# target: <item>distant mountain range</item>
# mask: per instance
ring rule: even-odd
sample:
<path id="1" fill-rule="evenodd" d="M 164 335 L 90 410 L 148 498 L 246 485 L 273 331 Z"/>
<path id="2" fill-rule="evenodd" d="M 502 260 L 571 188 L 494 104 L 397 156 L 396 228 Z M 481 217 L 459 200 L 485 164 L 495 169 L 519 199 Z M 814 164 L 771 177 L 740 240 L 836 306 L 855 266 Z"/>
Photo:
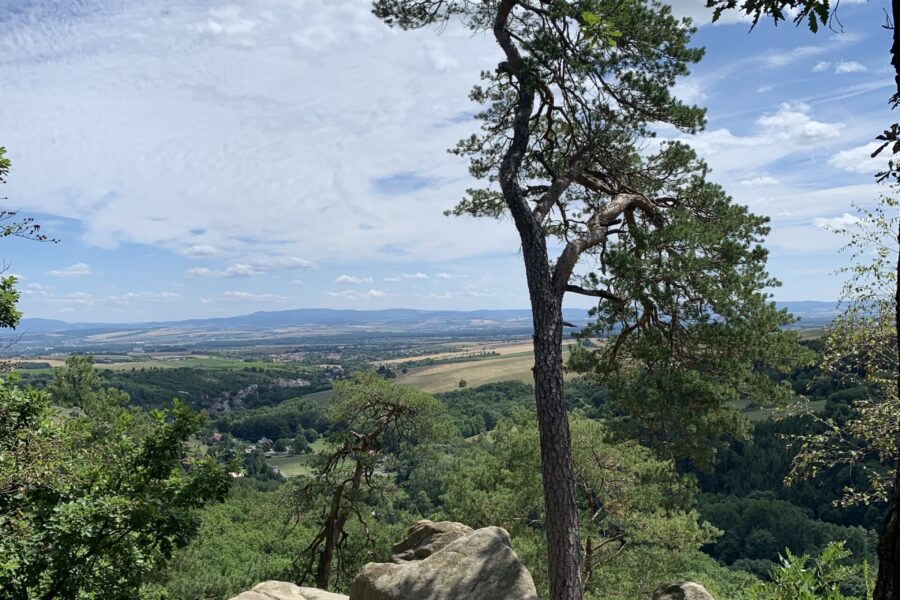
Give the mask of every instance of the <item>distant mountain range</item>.
<path id="1" fill-rule="evenodd" d="M 531 313 L 529 309 L 476 310 L 470 311 L 398 309 L 368 310 L 330 309 L 317 308 L 276 311 L 261 311 L 239 316 L 155 322 L 119 323 L 87 323 L 38 318 L 24 318 L 18 330 L 26 334 L 69 332 L 140 330 L 162 329 L 203 330 L 269 330 L 286 328 L 357 327 L 373 328 L 380 327 L 420 328 L 424 326 L 501 324 L 530 326 Z M 830 322 L 838 312 L 836 302 L 807 301 L 779 302 L 779 307 L 787 309 L 800 319 L 798 325 L 802 327 L 818 326 Z M 564 317 L 575 324 L 584 323 L 588 317 L 584 309 L 565 309 Z"/>
<path id="2" fill-rule="evenodd" d="M 278 311 L 261 311 L 239 316 L 157 322 L 117 323 L 74 323 L 51 319 L 27 318 L 22 320 L 19 330 L 35 333 L 94 330 L 152 329 L 172 328 L 187 329 L 269 329 L 302 327 L 395 326 L 421 325 L 426 323 L 447 322 L 469 323 L 474 322 L 504 322 L 531 321 L 531 311 L 526 309 L 456 311 L 438 311 L 407 309 L 361 310 L 336 309 L 297 309 Z M 565 316 L 585 320 L 585 310 L 567 310 Z"/>

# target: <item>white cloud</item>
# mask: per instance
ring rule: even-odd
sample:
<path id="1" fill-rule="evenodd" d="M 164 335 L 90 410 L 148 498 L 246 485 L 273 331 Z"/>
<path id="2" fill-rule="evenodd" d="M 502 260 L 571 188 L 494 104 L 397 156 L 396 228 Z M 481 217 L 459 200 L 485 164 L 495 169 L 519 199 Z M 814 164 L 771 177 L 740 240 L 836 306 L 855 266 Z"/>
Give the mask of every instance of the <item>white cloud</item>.
<path id="1" fill-rule="evenodd" d="M 776 178 L 769 176 L 760 176 L 738 181 L 738 185 L 747 187 L 768 186 L 779 185 L 781 181 Z"/>
<path id="2" fill-rule="evenodd" d="M 181 252 L 184 256 L 193 257 L 211 257 L 220 255 L 221 251 L 217 248 L 211 245 L 205 244 L 200 244 L 196 245 L 193 245 L 183 249 Z"/>
<path id="3" fill-rule="evenodd" d="M 314 266 L 310 261 L 292 256 L 275 256 L 262 259 L 258 259 L 247 262 L 233 263 L 222 269 L 216 269 L 205 267 L 194 267 L 187 270 L 186 274 L 191 277 L 214 278 L 237 278 L 258 276 L 270 271 L 285 270 L 308 269 Z"/>
<path id="4" fill-rule="evenodd" d="M 314 263 L 305 259 L 293 256 L 274 256 L 261 259 L 253 262 L 254 266 L 266 271 L 279 270 L 286 270 L 309 269 L 314 268 Z"/>
<path id="5" fill-rule="evenodd" d="M 827 51 L 826 45 L 817 45 L 815 46 L 802 46 L 796 47 L 786 52 L 782 51 L 772 53 L 766 56 L 765 60 L 768 65 L 772 67 L 784 67 L 798 60 L 815 56 L 823 53 Z"/>
<path id="6" fill-rule="evenodd" d="M 707 99 L 707 94 L 700 80 L 695 76 L 690 78 L 683 78 L 678 80 L 672 91 L 675 96 L 686 104 L 700 104 Z"/>
<path id="7" fill-rule="evenodd" d="M 816 45 L 807 45 L 795 47 L 787 51 L 777 50 L 763 56 L 764 63 L 770 67 L 785 67 L 797 61 L 814 57 L 837 50 L 859 41 L 861 37 L 852 33 L 844 33 L 828 37 Z M 818 69 L 828 69 L 827 61 L 821 61 L 812 69 L 816 70 L 819 64 L 824 63 L 826 64 Z"/>
<path id="8" fill-rule="evenodd" d="M 177 302 L 183 299 L 180 294 L 168 291 L 150 291 L 128 292 L 120 295 L 100 296 L 84 291 L 74 292 L 60 295 L 56 295 L 52 287 L 37 283 L 33 283 L 22 287 L 23 295 L 33 301 L 41 302 L 46 305 L 57 305 L 85 307 L 90 306 L 128 306 Z"/>
<path id="9" fill-rule="evenodd" d="M 813 118 L 811 106 L 804 103 L 782 103 L 775 112 L 764 114 L 756 119 L 754 129 L 745 135 L 737 135 L 727 128 L 711 129 L 694 136 L 685 136 L 680 138 L 694 147 L 713 169 L 713 179 L 723 184 L 731 192 L 735 181 L 751 181 L 769 166 L 795 154 L 812 150 L 820 151 L 839 141 L 846 128 L 842 123 L 824 121 Z"/>
<path id="10" fill-rule="evenodd" d="M 834 63 L 827 61 L 818 61 L 812 68 L 812 72 L 823 72 L 829 70 L 834 65 L 834 73 L 839 74 L 857 73 L 862 72 L 867 72 L 868 68 L 864 65 L 856 61 L 841 61 Z"/>
<path id="11" fill-rule="evenodd" d="M 222 294 L 222 298 L 227 301 L 240 302 L 283 302 L 288 300 L 288 297 L 267 293 L 254 293 L 243 291 L 227 291 Z"/>
<path id="12" fill-rule="evenodd" d="M 344 274 L 346 275 L 341 275 L 335 279 L 335 282 L 340 284 L 359 285 L 363 284 L 372 283 L 373 279 L 370 277 L 360 277 L 348 275 Z"/>
<path id="13" fill-rule="evenodd" d="M 405 280 L 426 280 L 430 277 L 424 273 L 418 272 L 416 273 L 404 274 L 397 276 L 384 277 L 384 281 L 391 282 L 397 282 Z"/>
<path id="14" fill-rule="evenodd" d="M 93 275 L 89 265 L 83 262 L 79 262 L 62 269 L 47 271 L 45 274 L 49 276 L 71 278 L 83 277 Z"/>
<path id="15" fill-rule="evenodd" d="M 186 274 L 192 277 L 215 278 L 237 278 L 258 276 L 262 274 L 263 270 L 257 267 L 251 265 L 240 263 L 234 263 L 223 269 L 213 269 L 205 267 L 197 267 L 189 269 Z"/>
<path id="16" fill-rule="evenodd" d="M 815 262 L 829 264 L 831 272 L 840 264 L 845 264 L 843 259 L 838 258 L 838 252 L 846 242 L 846 237 L 834 234 L 826 225 L 840 225 L 849 207 L 856 203 L 864 207 L 871 206 L 882 191 L 872 178 L 869 183 L 843 186 L 830 186 L 812 189 L 807 185 L 795 187 L 787 185 L 772 190 L 771 194 L 762 194 L 755 188 L 740 189 L 754 213 L 772 216 L 772 228 L 766 243 L 783 270 L 789 263 L 791 271 L 787 274 L 775 272 L 787 282 L 805 276 L 810 262 L 797 257 L 804 256 Z M 799 289 L 795 298 L 803 296 L 805 290 Z M 836 279 L 834 283 L 836 288 L 840 281 Z"/>
<path id="17" fill-rule="evenodd" d="M 171 302 L 179 300 L 182 298 L 179 294 L 172 292 L 159 292 L 143 291 L 141 292 L 129 292 L 120 296 L 113 296 L 108 299 L 109 302 L 121 305 L 127 305 L 148 303 Z"/>
<path id="18" fill-rule="evenodd" d="M 866 174 L 873 174 L 886 167 L 886 158 L 883 156 L 872 158 L 871 154 L 880 147 L 879 143 L 875 142 L 840 151 L 836 153 L 828 159 L 828 164 L 834 167 L 847 171 Z M 886 149 L 885 154 L 890 152 Z"/>
<path id="19" fill-rule="evenodd" d="M 280 293 L 262 274 L 284 268 L 339 265 L 318 280 L 328 282 L 345 270 L 379 275 L 420 269 L 438 281 L 437 269 L 469 269 L 454 260 L 478 256 L 478 269 L 503 280 L 491 282 L 498 291 L 521 281 L 511 270 L 481 268 L 490 257 L 504 257 L 504 266 L 517 265 L 518 238 L 509 222 L 444 218 L 442 214 L 469 184 L 464 161 L 446 155 L 444 149 L 477 128 L 467 94 L 480 69 L 494 69 L 501 55 L 488 36 L 471 36 L 452 23 L 438 39 L 432 31 L 397 33 L 372 18 L 367 0 L 254 0 L 213 2 L 92 0 L 79 3 L 78 19 L 64 19 L 49 9 L 37 19 L 30 12 L 66 1 L 25 3 L 0 24 L 4 102 L 0 104 L 4 141 L 14 154 L 15 177 L 3 192 L 25 210 L 79 221 L 87 243 L 107 248 L 134 243 L 202 259 L 176 269 L 200 268 L 199 277 L 257 276 L 252 291 Z M 712 39 L 708 58 L 678 85 L 682 97 L 712 96 L 711 129 L 691 140 L 714 169 L 712 176 L 741 202 L 770 215 L 790 207 L 804 236 L 772 234 L 776 249 L 805 242 L 815 216 L 841 214 L 854 190 L 835 192 L 826 209 L 814 204 L 828 194 L 806 191 L 830 183 L 804 165 L 820 166 L 870 124 L 849 105 L 827 113 L 831 104 L 793 105 L 782 111 L 771 100 L 824 93 L 822 88 L 797 87 L 796 74 L 821 59 L 866 55 L 832 52 L 840 42 L 824 33 L 812 45 L 771 55 L 736 56 Z M 421 185 L 373 195 L 374 183 L 402 174 L 418 177 Z M 675 12 L 710 21 L 704 0 L 676 0 Z M 768 171 L 779 176 L 790 168 L 792 182 L 810 178 L 799 190 L 763 181 Z M 753 68 L 726 82 L 714 75 L 741 62 Z M 750 95 L 740 107 L 724 108 L 722 93 Z M 378 271 L 346 266 L 361 260 L 383 263 Z M 769 121 L 753 122 L 755 117 L 762 106 L 769 106 Z M 526 296 L 521 285 L 508 302 L 518 306 Z M 778 93 L 757 97 L 753 92 L 773 85 Z M 305 257 L 268 265 L 268 257 Z M 110 279 L 110 270 L 91 259 L 93 267 Z M 746 20 L 738 11 L 728 11 L 726 20 Z M 211 302 L 222 300 L 215 290 L 203 290 Z M 795 66 L 779 71 L 764 69 L 766 64 Z M 442 289 L 433 282 L 408 288 Z M 768 165 L 790 157 L 785 169 Z M 816 213 L 794 208 L 811 202 Z M 220 284 L 203 279 L 186 285 Z M 142 289 L 143 281 L 119 289 Z M 362 296 L 375 282 L 354 291 Z M 808 77 L 820 86 L 827 78 Z M 231 287 L 241 280 L 223 279 Z"/>
<path id="20" fill-rule="evenodd" d="M 841 216 L 822 218 L 817 218 L 813 220 L 814 226 L 825 229 L 835 229 L 844 228 L 858 223 L 860 219 L 855 216 L 845 212 Z"/>
<path id="21" fill-rule="evenodd" d="M 693 24 L 698 27 L 712 24 L 713 10 L 706 7 L 706 0 L 676 0 L 667 3 L 671 5 L 674 14 L 679 17 L 689 17 L 693 20 Z M 729 10 L 722 13 L 720 18 L 714 25 L 728 25 L 738 23 L 748 24 L 752 21 L 748 16 L 738 10 Z"/>
<path id="22" fill-rule="evenodd" d="M 432 299 L 443 300 L 448 300 L 455 299 L 457 296 L 453 294 L 453 293 L 449 291 L 438 293 L 432 293 L 425 297 Z"/>
<path id="23" fill-rule="evenodd" d="M 835 73 L 839 74 L 856 73 L 868 71 L 868 68 L 856 61 L 840 61 L 835 67 Z"/>
<path id="24" fill-rule="evenodd" d="M 348 299 L 357 299 L 360 297 L 356 291 L 352 290 L 342 290 L 340 291 L 328 291 L 327 294 L 332 297 Z"/>
<path id="25" fill-rule="evenodd" d="M 28 283 L 20 287 L 20 291 L 24 296 L 47 297 L 51 296 L 53 288 L 39 283 Z"/>
<path id="26" fill-rule="evenodd" d="M 29 4 L 0 25 L 4 98 L 0 111 L 5 145 L 12 149 L 17 174 L 4 191 L 26 210 L 81 221 L 84 242 L 105 248 L 133 242 L 202 258 L 218 256 L 265 271 L 274 269 L 244 258 L 297 255 L 318 263 L 359 259 L 412 261 L 450 260 L 518 248 L 514 228 L 488 220 L 446 219 L 442 213 L 468 186 L 465 160 L 446 157 L 445 149 L 475 130 L 468 93 L 480 69 L 493 69 L 502 55 L 493 42 L 450 25 L 438 39 L 432 30 L 398 34 L 373 17 L 369 2 L 358 0 L 251 0 L 211 9 L 202 3 L 91 1 L 77 19 L 62 19 Z M 410 173 L 425 183 L 372 198 L 373 183 Z M 351 62 L 340 48 L 353 48 Z M 75 148 L 80 160 L 70 160 Z"/>
<path id="27" fill-rule="evenodd" d="M 822 141 L 837 138 L 840 134 L 841 124 L 827 123 L 814 120 L 809 116 L 810 106 L 804 103 L 782 103 L 776 113 L 760 117 L 757 121 L 765 133 L 783 141 L 788 141 L 802 145 L 811 145 Z"/>
<path id="28" fill-rule="evenodd" d="M 367 298 L 371 299 L 380 298 L 387 296 L 385 291 L 372 288 L 364 293 L 349 289 L 337 291 L 328 291 L 327 294 L 332 297 L 348 300 L 359 300 Z"/>
<path id="29" fill-rule="evenodd" d="M 441 40 L 429 40 L 425 42 L 425 54 L 431 65 L 436 71 L 441 72 L 459 67 L 459 63 L 450 51 L 448 51 Z"/>
<path id="30" fill-rule="evenodd" d="M 95 298 L 92 294 L 85 292 L 73 292 L 60 297 L 54 297 L 49 300 L 52 304 L 71 305 L 76 305 L 85 306 L 95 304 Z"/>
<path id="31" fill-rule="evenodd" d="M 246 45 L 252 45 L 251 39 L 246 36 L 256 29 L 259 23 L 251 19 L 242 16 L 240 7 L 232 5 L 220 8 L 213 8 L 209 10 L 209 15 L 205 22 L 196 24 L 195 30 L 201 33 L 206 33 L 232 39 Z"/>

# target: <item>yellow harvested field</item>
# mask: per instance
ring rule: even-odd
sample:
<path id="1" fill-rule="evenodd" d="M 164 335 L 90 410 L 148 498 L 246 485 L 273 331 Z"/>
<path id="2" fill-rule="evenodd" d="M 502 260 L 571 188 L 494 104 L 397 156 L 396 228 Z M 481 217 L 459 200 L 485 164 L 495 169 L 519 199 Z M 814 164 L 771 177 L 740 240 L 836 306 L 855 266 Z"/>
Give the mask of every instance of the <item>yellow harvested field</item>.
<path id="1" fill-rule="evenodd" d="M 465 380 L 469 386 L 477 386 L 493 382 L 507 380 L 517 380 L 528 382 L 532 380 L 531 368 L 533 364 L 533 356 L 502 358 L 497 357 L 493 360 L 486 360 L 438 365 L 414 369 L 398 378 L 398 382 L 432 393 L 448 391 L 458 389 L 460 380 Z"/>
<path id="2" fill-rule="evenodd" d="M 465 379 L 467 386 L 473 387 L 499 381 L 514 380 L 532 383 L 533 350 L 531 341 L 492 347 L 499 356 L 492 356 L 477 360 L 411 368 L 408 373 L 398 375 L 398 382 L 432 393 L 443 392 L 459 389 L 459 382 Z"/>
<path id="3" fill-rule="evenodd" d="M 428 359 L 437 360 L 459 358 L 476 355 L 483 352 L 504 355 L 531 352 L 533 342 L 529 341 L 501 342 L 477 342 L 458 344 L 459 350 L 397 358 L 384 361 L 376 361 L 376 363 L 391 366 Z"/>
<path id="4" fill-rule="evenodd" d="M 8 362 L 14 363 L 27 364 L 48 364 L 52 367 L 60 367 L 65 365 L 65 361 L 60 359 L 22 359 L 15 358 L 11 359 L 8 359 Z"/>
<path id="5" fill-rule="evenodd" d="M 91 335 L 84 339 L 94 342 L 114 340 L 120 338 L 129 336 L 140 332 L 138 329 L 133 331 L 118 331 Z"/>

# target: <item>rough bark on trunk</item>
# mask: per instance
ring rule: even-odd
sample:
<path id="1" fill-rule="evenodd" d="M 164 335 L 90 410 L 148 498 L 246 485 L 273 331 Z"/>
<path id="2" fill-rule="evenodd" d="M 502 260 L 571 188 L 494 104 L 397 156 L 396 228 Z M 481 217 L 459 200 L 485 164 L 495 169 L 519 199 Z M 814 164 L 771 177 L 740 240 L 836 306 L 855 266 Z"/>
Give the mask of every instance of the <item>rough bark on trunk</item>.
<path id="1" fill-rule="evenodd" d="M 879 566 L 873 600 L 900 600 L 900 418 L 898 418 L 896 437 L 897 458 L 898 460 L 892 489 L 889 494 L 887 514 L 877 550 Z M 900 30 L 897 26 L 900 18 L 900 0 L 892 0 L 892 12 L 894 25 L 891 63 L 895 72 L 896 93 L 893 99 L 895 107 L 900 103 Z M 897 385 L 898 401 L 900 401 L 900 231 L 898 231 L 898 258 L 895 285 L 895 328 L 897 332 Z"/>
<path id="2" fill-rule="evenodd" d="M 546 212 L 535 215 L 530 207 L 519 184 L 520 171 L 530 138 L 530 123 L 535 101 L 534 77 L 525 68 L 525 64 L 507 28 L 507 22 L 517 0 L 502 0 L 498 6 L 493 26 L 494 36 L 508 59 L 497 68 L 517 79 L 517 99 L 512 128 L 512 138 L 499 167 L 498 179 L 503 196 L 520 236 L 533 316 L 535 364 L 533 368 L 540 439 L 551 600 L 582 600 L 577 506 L 575 500 L 575 486 L 570 454 L 569 430 L 563 394 L 562 329 L 563 325 L 561 305 L 568 277 L 558 285 L 554 284 L 546 243 L 546 233 L 542 222 Z"/>
<path id="3" fill-rule="evenodd" d="M 315 576 L 317 588 L 325 590 L 329 587 L 334 556 L 339 540 L 349 516 L 346 511 L 341 511 L 341 504 L 346 488 L 342 485 L 333 492 L 329 516 L 326 523 L 326 528 L 324 546 L 320 553 Z M 351 481 L 350 493 L 355 496 L 359 491 L 364 471 L 364 464 L 358 460 Z M 363 449 L 368 450 L 368 443 L 364 443 Z"/>
<path id="4" fill-rule="evenodd" d="M 570 453 L 570 433 L 563 394 L 562 319 L 562 293 L 553 288 L 544 238 L 522 235 L 523 252 L 533 314 L 535 363 L 533 368 L 540 439 L 542 475 L 545 504 L 550 590 L 551 600 L 582 600 L 578 519 L 574 478 Z"/>
<path id="5" fill-rule="evenodd" d="M 330 582 L 331 566 L 337 541 L 337 537 L 340 531 L 339 514 L 340 501 L 343 493 L 343 487 L 333 493 L 330 513 L 328 521 L 326 525 L 325 540 L 324 546 L 320 553 L 315 576 L 316 586 L 321 589 L 327 589 Z"/>
<path id="6" fill-rule="evenodd" d="M 873 600 L 900 600 L 900 419 L 897 421 L 897 450 L 898 460 L 892 490 L 890 491 L 888 511 L 877 549 L 879 568 Z M 897 367 L 898 371 L 897 386 L 898 400 L 900 400 L 900 232 L 898 232 L 898 255 L 895 300 L 895 327 L 897 331 Z M 897 33 L 895 29 L 895 44 L 892 50 L 896 61 L 899 49 Z M 895 15 L 900 11 L 900 0 L 893 0 Z M 900 86 L 900 78 L 897 85 Z"/>

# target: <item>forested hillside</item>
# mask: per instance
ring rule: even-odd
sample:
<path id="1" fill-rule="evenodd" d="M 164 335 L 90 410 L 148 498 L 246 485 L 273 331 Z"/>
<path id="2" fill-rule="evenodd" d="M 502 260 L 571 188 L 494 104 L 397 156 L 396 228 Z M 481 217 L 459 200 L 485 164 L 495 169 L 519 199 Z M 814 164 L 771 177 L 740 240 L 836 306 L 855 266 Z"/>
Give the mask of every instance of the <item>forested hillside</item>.
<path id="1" fill-rule="evenodd" d="M 0 130 L 11 147 L 0 150 L 0 211 L 0 600 L 900 600 L 900 126 L 887 110 L 900 107 L 900 0 L 536 0 L 245 0 L 237 3 L 167 0 L 8 0 L 0 3 Z"/>
<path id="2" fill-rule="evenodd" d="M 841 465 L 790 485 L 784 483 L 796 458 L 796 436 L 819 432 L 824 418 L 847 419 L 854 413 L 854 403 L 866 394 L 866 386 L 842 384 L 821 370 L 821 341 L 806 344 L 817 354 L 814 364 L 779 377 L 808 399 L 816 414 L 796 414 L 796 407 L 745 405 L 739 409 L 755 418 L 746 438 L 720 444 L 713 468 L 701 468 L 689 460 L 670 460 L 628 440 L 627 416 L 604 385 L 578 378 L 567 386 L 566 403 L 572 417 L 573 455 L 585 504 L 586 531 L 596 531 L 598 552 L 592 557 L 589 591 L 607 589 L 616 582 L 617 598 L 642 598 L 661 580 L 684 578 L 699 581 L 721 597 L 745 597 L 756 579 L 766 581 L 786 553 L 817 556 L 836 541 L 852 552 L 848 565 L 874 564 L 877 532 L 884 517 L 884 503 L 841 507 L 844 487 L 865 485 L 861 469 Z M 90 406 L 114 389 L 128 405 L 167 406 L 155 393 L 182 395 L 186 392 L 208 401 L 198 407 L 211 416 L 193 435 L 193 447 L 238 474 L 225 501 L 193 513 L 199 528 L 189 543 L 145 579 L 145 592 L 175 598 L 226 598 L 263 580 L 297 578 L 298 559 L 305 561 L 319 521 L 317 496 L 299 495 L 307 479 L 325 467 L 350 425 L 334 409 L 362 392 L 341 388 L 330 401 L 302 387 L 302 394 L 282 400 L 265 394 L 266 385 L 298 375 L 275 364 L 242 370 L 152 369 L 119 372 L 93 371 L 88 361 L 73 359 L 51 378 L 37 377 L 54 398 L 71 397 L 76 386 L 87 396 L 64 403 Z M 348 521 L 346 539 L 335 549 L 339 558 L 328 587 L 342 591 L 363 562 L 387 558 L 392 544 L 410 523 L 422 518 L 458 520 L 474 527 L 500 524 L 512 533 L 514 547 L 531 571 L 540 590 L 547 590 L 541 527 L 541 497 L 532 386 L 518 382 L 497 383 L 438 394 L 427 426 L 411 438 L 385 437 L 374 471 L 376 478 L 355 501 L 365 507 L 366 529 Z M 255 385 L 264 393 L 219 415 L 209 401 L 228 391 Z M 860 572 L 841 583 L 847 594 L 860 594 L 866 584 Z M 612 488 L 603 480 L 614 472 L 622 480 Z M 141 390 L 137 403 L 118 390 Z M 381 376 L 387 394 L 401 389 Z M 601 464 L 592 459 L 601 448 L 606 457 Z M 589 508 L 600 499 L 608 509 Z"/>

